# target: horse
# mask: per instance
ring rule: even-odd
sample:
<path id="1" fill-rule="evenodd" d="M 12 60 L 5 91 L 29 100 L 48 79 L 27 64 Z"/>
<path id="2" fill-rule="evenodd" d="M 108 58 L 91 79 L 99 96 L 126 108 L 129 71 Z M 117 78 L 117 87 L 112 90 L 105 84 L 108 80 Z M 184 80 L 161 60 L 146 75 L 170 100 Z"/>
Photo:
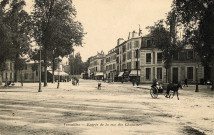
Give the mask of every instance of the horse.
<path id="1" fill-rule="evenodd" d="M 170 98 L 172 96 L 170 95 L 169 94 L 170 90 L 173 91 L 173 94 L 172 99 L 174 96 L 176 91 L 177 95 L 177 99 L 179 100 L 178 93 L 179 88 L 183 89 L 182 85 L 181 84 L 181 83 L 176 84 L 178 85 L 172 84 L 168 84 L 167 87 L 167 91 L 165 96 L 166 98 Z"/>

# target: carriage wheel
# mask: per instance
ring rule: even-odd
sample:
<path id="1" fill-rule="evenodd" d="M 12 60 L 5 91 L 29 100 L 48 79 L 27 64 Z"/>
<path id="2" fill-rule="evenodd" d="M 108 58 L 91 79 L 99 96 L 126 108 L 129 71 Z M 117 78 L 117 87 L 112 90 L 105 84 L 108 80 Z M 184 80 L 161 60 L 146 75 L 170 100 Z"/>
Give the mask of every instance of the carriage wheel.
<path id="1" fill-rule="evenodd" d="M 155 87 L 151 87 L 150 92 L 152 98 L 157 98 L 158 96 L 158 89 Z"/>

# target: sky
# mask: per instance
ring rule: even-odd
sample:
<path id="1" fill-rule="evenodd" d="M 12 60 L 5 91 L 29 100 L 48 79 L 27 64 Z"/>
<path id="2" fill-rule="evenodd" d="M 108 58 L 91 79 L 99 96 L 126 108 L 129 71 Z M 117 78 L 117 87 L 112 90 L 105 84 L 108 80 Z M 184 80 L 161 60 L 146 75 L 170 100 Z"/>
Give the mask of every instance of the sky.
<path id="1" fill-rule="evenodd" d="M 171 6 L 172 0 L 73 0 L 73 5 L 75 6 L 77 13 L 77 20 L 82 23 L 85 33 L 87 33 L 82 41 L 84 42 L 83 47 L 75 47 L 75 53 L 80 52 L 83 61 L 85 61 L 91 56 L 95 55 L 99 52 L 103 50 L 106 55 L 109 50 L 113 49 L 117 44 L 117 39 L 122 38 L 127 41 L 129 33 L 130 32 L 134 31 L 138 32 L 139 26 L 141 27 L 143 35 L 149 34 L 145 28 L 148 26 L 152 26 L 157 21 L 161 19 L 166 19 L 166 13 L 171 10 Z M 28 10 L 32 9 L 32 0 L 26 0 L 27 7 L 25 8 Z"/>

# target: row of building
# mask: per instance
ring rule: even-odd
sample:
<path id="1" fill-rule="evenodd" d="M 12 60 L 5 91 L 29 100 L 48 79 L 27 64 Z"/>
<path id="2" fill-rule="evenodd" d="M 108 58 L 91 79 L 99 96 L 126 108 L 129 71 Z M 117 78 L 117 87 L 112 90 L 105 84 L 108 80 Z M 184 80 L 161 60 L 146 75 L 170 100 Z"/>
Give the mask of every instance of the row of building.
<path id="1" fill-rule="evenodd" d="M 155 44 L 155 40 L 151 34 L 144 36 L 135 36 L 135 33 L 132 33 L 132 37 L 126 41 L 120 38 L 119 38 L 115 47 L 106 54 L 105 55 L 103 51 L 94 56 L 90 57 L 90 64 L 88 68 L 88 77 L 92 79 L 101 79 L 111 81 L 132 81 L 133 79 L 138 80 L 142 83 L 152 83 L 155 78 L 160 82 L 166 82 L 166 80 L 176 83 L 187 79 L 189 83 L 195 83 L 198 77 L 198 81 L 202 83 L 206 80 L 210 80 L 211 78 L 209 69 L 205 71 L 203 66 L 199 62 L 195 60 L 196 54 L 191 46 L 185 46 L 183 50 L 173 55 L 172 66 L 166 71 L 162 57 L 162 51 L 157 48 Z"/>
<path id="2" fill-rule="evenodd" d="M 17 77 L 17 81 L 28 82 L 39 82 L 39 63 L 34 61 L 28 61 L 30 62 L 26 62 L 26 64 L 23 70 L 19 71 L 18 70 Z M 51 74 L 53 73 L 51 67 L 48 67 L 47 76 L 48 74 L 47 78 L 48 82 L 51 82 L 54 77 L 54 81 L 58 81 L 59 78 L 61 82 L 62 81 L 68 81 L 70 80 L 69 73 L 69 68 L 68 59 L 67 57 L 62 60 L 57 67 L 57 68 L 54 72 L 54 76 Z M 1 73 L 1 78 L 0 76 L 1 81 L 0 82 L 4 82 L 9 81 L 14 82 L 15 80 L 15 75 L 14 62 L 10 60 L 7 60 L 6 62 L 6 66 L 5 70 Z M 42 75 L 41 79 L 43 82 L 44 78 L 44 69 L 42 66 Z M 34 68 L 32 67 L 35 66 Z"/>

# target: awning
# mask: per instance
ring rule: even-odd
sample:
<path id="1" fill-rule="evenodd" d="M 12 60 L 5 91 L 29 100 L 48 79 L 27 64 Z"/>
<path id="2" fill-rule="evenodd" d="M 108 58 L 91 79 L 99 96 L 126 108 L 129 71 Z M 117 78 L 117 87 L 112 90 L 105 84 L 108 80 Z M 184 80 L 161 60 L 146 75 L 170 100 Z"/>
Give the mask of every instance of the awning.
<path id="1" fill-rule="evenodd" d="M 95 76 L 103 76 L 103 72 L 96 72 Z"/>
<path id="2" fill-rule="evenodd" d="M 120 72 L 118 76 L 118 77 L 122 77 L 124 73 L 125 72 Z"/>
<path id="3" fill-rule="evenodd" d="M 129 75 L 130 76 L 137 76 L 137 70 L 132 70 Z M 138 70 L 138 76 L 140 76 L 140 70 Z"/>
<path id="4" fill-rule="evenodd" d="M 55 71 L 54 74 L 56 77 L 57 75 L 64 76 L 68 76 L 70 75 L 62 71 L 58 72 L 59 71 Z"/>

